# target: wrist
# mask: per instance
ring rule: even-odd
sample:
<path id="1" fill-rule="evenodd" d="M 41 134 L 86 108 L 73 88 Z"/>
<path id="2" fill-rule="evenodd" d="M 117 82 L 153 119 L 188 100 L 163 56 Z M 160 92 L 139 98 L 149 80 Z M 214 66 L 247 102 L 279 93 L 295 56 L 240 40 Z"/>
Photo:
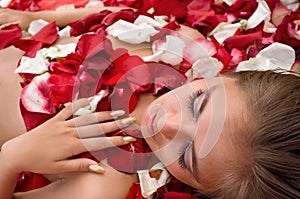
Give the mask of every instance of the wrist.
<path id="1" fill-rule="evenodd" d="M 17 158 L 9 153 L 7 149 L 6 148 L 8 147 L 2 147 L 0 153 L 0 168 L 1 172 L 11 173 L 9 174 L 14 175 L 19 175 L 22 171 L 23 170 L 18 167 L 20 166 L 16 161 Z"/>

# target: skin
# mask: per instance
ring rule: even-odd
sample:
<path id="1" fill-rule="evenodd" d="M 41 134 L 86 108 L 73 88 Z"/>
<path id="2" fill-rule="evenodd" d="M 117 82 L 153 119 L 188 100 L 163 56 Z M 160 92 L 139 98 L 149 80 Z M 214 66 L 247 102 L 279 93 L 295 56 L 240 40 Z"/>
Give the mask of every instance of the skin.
<path id="1" fill-rule="evenodd" d="M 137 181 L 137 176 L 124 174 L 102 164 L 100 165 L 105 169 L 105 173 L 100 175 L 95 173 L 87 172 L 89 164 L 97 164 L 87 159 L 83 167 L 80 162 L 72 167 L 65 167 L 65 170 L 61 170 L 61 165 L 57 164 L 57 154 L 61 155 L 58 159 L 62 161 L 75 154 L 73 150 L 78 148 L 78 143 L 68 147 L 63 148 L 64 144 L 59 144 L 63 139 L 59 139 L 59 136 L 55 136 L 50 132 L 60 133 L 68 139 L 76 140 L 77 138 L 74 133 L 66 133 L 63 126 L 67 121 L 52 120 L 46 123 L 41 127 L 33 131 L 37 133 L 23 134 L 26 132 L 19 108 L 19 99 L 21 88 L 19 84 L 20 80 L 19 76 L 13 73 L 19 59 L 25 53 L 13 47 L 9 47 L 0 51 L 0 71 L 0 85 L 1 91 L 0 96 L 4 103 L 0 103 L 0 111 L 7 113 L 5 118 L 0 118 L 0 147 L 1 145 L 0 160 L 1 170 L 8 175 L 1 175 L 0 184 L 1 193 L 3 198 L 10 198 L 15 185 L 18 173 L 25 170 L 34 171 L 47 174 L 46 176 L 52 183 L 45 187 L 28 192 L 14 194 L 14 198 L 68 198 L 77 199 L 86 198 L 95 199 L 100 197 L 107 198 L 125 198 L 130 187 L 133 182 Z M 34 17 L 22 12 L 5 9 L 0 9 L 0 25 L 5 26 L 11 23 L 20 23 L 23 29 L 28 26 L 28 19 L 33 20 L 39 18 L 47 19 L 47 16 L 57 17 L 57 24 L 62 26 L 67 23 L 80 18 L 95 11 L 90 10 L 86 12 L 81 10 L 68 13 L 68 16 L 63 17 L 51 11 L 35 13 Z M 151 45 L 138 45 L 132 46 L 111 38 L 114 48 L 121 47 L 125 47 L 129 50 L 130 54 L 147 55 L 151 54 Z M 142 96 L 135 110 L 131 115 L 137 118 L 136 125 L 141 125 L 141 115 L 149 104 L 156 98 L 147 94 Z M 192 39 L 201 37 L 203 36 L 196 31 L 183 26 L 178 32 L 183 34 L 181 34 L 182 39 L 188 42 Z M 36 157 L 42 157 L 46 159 L 42 162 L 53 162 L 53 167 L 48 164 L 32 164 L 28 161 L 35 152 L 39 149 Z M 63 38 L 58 40 L 57 44 L 76 42 L 78 38 Z M 49 139 L 52 134 L 53 138 L 52 142 L 47 142 L 56 147 L 50 147 L 46 145 L 37 145 Z M 116 145 L 126 144 L 119 138 L 115 142 Z M 62 125 L 61 132 L 56 130 L 57 124 Z M 18 150 L 23 146 L 31 146 L 26 150 Z M 43 132 L 44 135 L 47 131 L 49 137 L 38 136 Z M 42 156 L 47 152 L 51 152 L 53 156 Z M 36 145 L 32 145 L 34 139 L 31 139 L 36 135 Z M 114 130 L 111 127 L 107 129 L 107 132 Z M 103 148 L 107 147 L 103 144 L 98 145 Z M 85 149 L 81 147 L 78 153 Z M 119 187 L 117 193 L 114 187 Z M 49 131 L 52 127 L 56 131 Z M 54 151 L 60 149 L 60 153 Z M 100 122 L 106 120 L 102 118 Z M 74 142 L 67 142 L 69 144 Z M 56 150 L 51 151 L 52 148 Z"/>
<path id="2" fill-rule="evenodd" d="M 228 122 L 237 120 L 237 118 L 241 118 L 242 111 L 245 107 L 244 102 L 244 95 L 237 86 L 234 79 L 222 77 L 204 80 L 198 80 L 174 90 L 160 97 L 149 105 L 143 118 L 143 136 L 147 137 L 146 140 L 153 151 L 166 166 L 170 173 L 183 182 L 201 190 L 207 190 L 213 188 L 219 180 L 222 175 L 222 165 L 235 161 L 236 157 L 232 141 L 233 135 L 228 129 Z M 194 142 L 195 159 L 197 163 L 198 167 L 199 178 L 195 177 L 189 169 L 181 167 L 178 160 L 179 156 L 185 145 L 192 141 Z M 199 116 L 194 117 L 188 106 L 189 97 L 200 88 L 204 92 L 210 90 L 210 96 L 205 107 Z M 190 147 L 186 152 L 184 159 L 188 168 L 192 168 L 192 150 Z M 196 108 L 204 105 L 203 97 L 199 97 L 194 103 Z M 147 126 L 147 121 L 151 121 L 152 115 L 156 115 L 154 121 Z M 218 109 L 218 113 L 214 112 Z"/>

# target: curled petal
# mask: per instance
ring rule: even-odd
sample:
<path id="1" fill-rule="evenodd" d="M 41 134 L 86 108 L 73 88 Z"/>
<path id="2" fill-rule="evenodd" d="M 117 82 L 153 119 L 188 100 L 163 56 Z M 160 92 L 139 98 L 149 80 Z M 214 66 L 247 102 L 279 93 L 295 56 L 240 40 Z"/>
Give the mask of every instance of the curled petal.
<path id="1" fill-rule="evenodd" d="M 271 12 L 269 7 L 267 3 L 264 1 L 259 0 L 258 2 L 258 6 L 254 13 L 251 15 L 247 22 L 247 29 L 251 29 L 256 27 L 257 26 L 262 22 L 265 20 L 269 21 L 270 19 Z"/>
<path id="2" fill-rule="evenodd" d="M 219 44 L 222 44 L 224 40 L 231 36 L 235 35 L 236 31 L 241 28 L 241 23 L 236 23 L 232 24 L 230 23 L 222 22 L 209 34 L 212 35 L 213 35 L 216 40 L 217 40 Z"/>
<path id="3" fill-rule="evenodd" d="M 196 78 L 209 78 L 216 77 L 223 67 L 223 63 L 214 58 L 209 57 L 207 58 L 202 58 L 198 60 L 193 64 L 192 68 L 188 71 L 187 70 L 186 76 L 187 76 L 189 81 L 190 81 Z"/>
<path id="4" fill-rule="evenodd" d="M 152 55 L 152 58 L 154 58 L 154 60 L 148 60 L 148 61 L 152 61 L 156 60 L 157 61 L 161 61 L 160 60 L 164 62 L 172 65 L 176 65 L 180 63 L 182 61 L 183 57 L 183 50 L 185 46 L 185 44 L 183 40 L 176 36 L 172 36 L 168 35 L 167 37 L 166 35 L 166 41 L 162 43 L 162 44 L 158 46 L 153 48 L 154 50 L 154 55 Z M 157 60 L 157 59 L 159 56 L 159 59 Z"/>
<path id="5" fill-rule="evenodd" d="M 83 114 L 91 113 L 95 112 L 96 109 L 98 104 L 101 100 L 102 98 L 107 96 L 109 94 L 108 91 L 104 90 L 101 90 L 100 92 L 91 98 L 90 99 L 90 104 L 88 106 L 81 108 L 80 108 L 73 114 L 76 116 L 85 115 Z"/>
<path id="6" fill-rule="evenodd" d="M 237 68 L 237 71 L 251 70 L 263 70 L 261 71 L 268 70 L 281 69 L 286 70 L 290 70 L 295 60 L 295 53 L 294 49 L 287 45 L 286 45 L 279 43 L 274 43 L 262 50 L 257 54 L 255 58 L 251 58 L 247 61 L 244 61 L 239 64 Z"/>
<path id="7" fill-rule="evenodd" d="M 158 31 L 152 26 L 146 23 L 142 23 L 137 25 L 123 20 L 120 20 L 110 26 L 106 29 L 109 35 L 116 37 L 122 41 L 133 44 L 138 44 L 144 42 L 150 42 L 150 37 L 158 33 L 160 31 Z"/>
<path id="8" fill-rule="evenodd" d="M 194 40 L 184 48 L 183 52 L 184 54 L 184 58 L 190 62 L 190 63 L 194 63 L 197 60 L 201 58 L 205 58 L 213 56 L 217 51 L 215 45 L 210 41 L 206 39 L 200 38 Z"/>
<path id="9" fill-rule="evenodd" d="M 49 114 L 55 113 L 55 109 L 52 105 L 50 97 L 49 98 L 50 92 L 47 81 L 50 75 L 46 72 L 45 74 L 38 76 L 35 77 L 29 84 L 24 87 L 21 93 L 21 101 L 26 110 L 32 112 L 46 113 Z"/>

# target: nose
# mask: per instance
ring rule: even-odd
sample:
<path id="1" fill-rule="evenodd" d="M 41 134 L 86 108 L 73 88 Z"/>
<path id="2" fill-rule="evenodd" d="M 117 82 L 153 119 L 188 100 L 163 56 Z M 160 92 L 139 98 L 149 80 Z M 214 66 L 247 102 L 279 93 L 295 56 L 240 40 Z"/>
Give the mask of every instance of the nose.
<path id="1" fill-rule="evenodd" d="M 157 128 L 160 133 L 166 138 L 169 140 L 172 140 L 179 132 L 181 128 L 182 124 L 181 120 L 180 118 L 181 114 L 173 112 L 169 113 L 167 113 L 160 117 L 157 122 Z"/>

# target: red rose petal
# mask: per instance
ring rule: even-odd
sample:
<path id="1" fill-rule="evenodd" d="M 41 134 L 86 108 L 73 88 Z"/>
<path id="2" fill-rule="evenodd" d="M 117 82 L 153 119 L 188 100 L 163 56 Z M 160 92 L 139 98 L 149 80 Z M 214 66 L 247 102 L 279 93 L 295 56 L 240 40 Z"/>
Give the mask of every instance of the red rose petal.
<path id="1" fill-rule="evenodd" d="M 230 49 L 231 49 L 235 48 L 240 50 L 248 48 L 248 47 L 256 41 L 260 41 L 262 38 L 262 32 L 260 31 L 258 32 L 256 32 L 245 35 L 237 35 L 227 38 L 224 42 L 225 46 Z"/>
<path id="2" fill-rule="evenodd" d="M 1 29 L 0 32 L 0 50 L 4 48 L 5 48 L 13 43 L 13 41 L 17 40 L 18 39 L 22 36 L 22 34 L 20 26 L 16 24 L 12 24 L 12 25 L 7 26 Z"/>
<path id="3" fill-rule="evenodd" d="M 38 32 L 33 36 L 30 38 L 33 40 L 42 42 L 44 44 L 50 45 L 54 43 L 58 37 L 58 34 L 56 24 L 55 22 L 51 22 L 45 26 Z"/>

